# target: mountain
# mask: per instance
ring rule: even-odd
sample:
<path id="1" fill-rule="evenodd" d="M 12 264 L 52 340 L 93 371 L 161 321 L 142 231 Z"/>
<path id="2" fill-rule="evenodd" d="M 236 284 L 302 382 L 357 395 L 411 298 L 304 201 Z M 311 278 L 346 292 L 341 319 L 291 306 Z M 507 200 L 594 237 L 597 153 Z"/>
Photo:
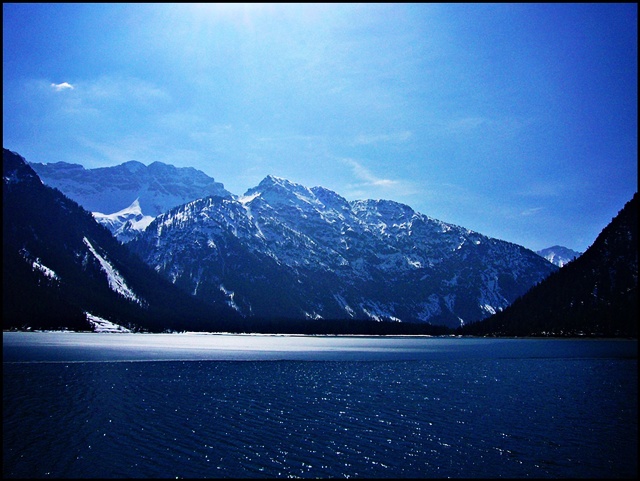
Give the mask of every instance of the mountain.
<path id="1" fill-rule="evenodd" d="M 581 255 L 581 253 L 565 247 L 556 245 L 557 246 L 549 247 L 535 252 L 539 255 L 545 258 L 550 262 L 559 267 L 562 267 L 573 260 Z"/>
<path id="2" fill-rule="evenodd" d="M 567 335 L 630 336 L 638 337 L 638 197 L 637 193 L 599 235 L 585 253 L 537 285 L 506 309 L 483 321 L 460 329 L 461 334 L 522 336 Z"/>
<path id="3" fill-rule="evenodd" d="M 284 318 L 320 320 L 339 319 L 417 322 L 453 327 L 481 320 L 504 308 L 558 268 L 528 249 L 430 218 L 414 211 L 407 205 L 385 200 L 348 201 L 336 193 L 321 187 L 310 188 L 269 175 L 258 185 L 237 198 L 212 196 L 192 201 L 158 216 L 140 236 L 126 245 L 157 271 L 183 290 L 205 301 L 223 292 L 232 308 L 247 318 Z"/>
<path id="4" fill-rule="evenodd" d="M 123 242 L 130 240 L 148 221 L 140 222 L 142 217 L 154 217 L 174 207 L 196 199 L 211 195 L 226 196 L 231 195 L 222 184 L 200 171 L 193 168 L 180 168 L 159 162 L 153 162 L 148 166 L 136 161 L 131 161 L 112 167 L 85 169 L 82 165 L 63 162 L 45 164 L 31 162 L 31 166 L 45 184 L 58 189 L 68 197 L 95 214 L 97 220 L 105 225 Z M 141 217 L 130 222 L 131 218 L 122 213 L 135 208 L 140 212 L 133 215 Z"/>
<path id="5" fill-rule="evenodd" d="M 97 324 L 105 326 L 113 324 L 158 331 L 168 329 L 223 330 L 239 316 L 226 305 L 224 296 L 218 296 L 218 301 L 205 305 L 178 289 L 151 269 L 116 240 L 107 229 L 97 223 L 90 213 L 56 189 L 44 185 L 34 170 L 16 153 L 3 148 L 3 328 L 62 328 L 90 330 Z"/>
<path id="6" fill-rule="evenodd" d="M 143 215 L 138 198 L 128 207 L 112 214 L 104 214 L 100 212 L 93 212 L 93 215 L 97 222 L 107 227 L 116 238 L 125 243 L 131 240 L 148 226 L 155 217 Z"/>

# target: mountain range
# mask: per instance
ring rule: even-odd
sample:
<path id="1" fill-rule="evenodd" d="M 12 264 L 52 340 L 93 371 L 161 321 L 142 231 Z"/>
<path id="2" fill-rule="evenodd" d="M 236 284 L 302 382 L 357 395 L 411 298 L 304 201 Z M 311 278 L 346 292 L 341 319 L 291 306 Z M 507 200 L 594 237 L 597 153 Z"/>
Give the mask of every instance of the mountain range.
<path id="1" fill-rule="evenodd" d="M 128 242 L 144 230 L 156 216 L 184 203 L 211 195 L 238 198 L 238 196 L 227 191 L 222 184 L 198 170 L 191 168 L 179 168 L 159 162 L 154 162 L 147 166 L 135 160 L 111 167 L 87 169 L 81 165 L 63 162 L 49 163 L 29 163 L 45 184 L 58 189 L 88 210 L 92 212 L 97 221 L 109 229 L 115 237 L 124 243 Z M 579 252 L 560 246 L 554 246 L 535 252 L 559 267 L 579 256 Z"/>
<path id="2" fill-rule="evenodd" d="M 228 304 L 244 317 L 311 319 L 364 319 L 431 323 L 452 327 L 482 319 L 506 306 L 554 269 L 527 249 L 427 217 L 402 204 L 389 201 L 347 201 L 338 194 L 321 187 L 308 188 L 271 175 L 242 196 L 233 195 L 196 169 L 175 169 L 155 162 L 145 169 L 137 162 L 129 162 L 115 167 L 89 170 L 69 164 L 30 164 L 43 175 L 43 181 L 57 187 L 93 212 L 94 217 L 158 272 L 185 291 L 208 302 L 224 293 Z M 153 198 L 158 206 L 176 203 L 175 196 L 163 197 L 168 192 L 175 192 L 177 184 L 191 186 L 183 192 L 196 199 L 155 217 L 162 227 L 154 228 L 150 216 L 142 212 L 141 194 Z M 114 202 L 136 197 L 131 206 L 107 215 Z M 136 187 L 123 196 L 122 184 Z M 210 196 L 211 186 L 220 189 Z"/>
<path id="3" fill-rule="evenodd" d="M 604 261 L 588 251 L 571 262 L 554 265 L 564 253 L 556 246 L 545 253 L 555 255 L 547 261 L 540 253 L 419 214 L 408 206 L 391 201 L 373 200 L 349 201 L 322 187 L 308 188 L 271 175 L 240 197 L 229 193 L 211 178 L 200 185 L 221 187 L 215 195 L 207 195 L 188 177 L 201 175 L 194 169 L 181 170 L 180 183 L 191 186 L 188 196 L 195 198 L 154 216 L 142 212 L 141 192 L 161 206 L 166 193 L 161 176 L 141 190 L 130 189 L 114 213 L 106 202 L 90 213 L 59 190 L 48 187 L 18 154 L 3 149 L 3 278 L 14 280 L 3 287 L 3 326 L 21 327 L 38 319 L 40 325 L 66 322 L 68 327 L 115 323 L 150 330 L 227 330 L 236 332 L 381 333 L 446 333 L 478 327 L 474 334 L 509 333 L 578 332 L 572 315 L 573 329 L 562 329 L 568 323 L 557 317 L 551 329 L 508 330 L 506 326 L 527 326 L 526 309 L 517 322 L 503 316 L 538 288 L 568 269 L 574 278 L 589 278 L 582 269 L 570 268 L 584 257 L 591 258 L 590 270 Z M 82 200 L 83 191 L 89 199 L 117 197 L 124 187 L 107 183 L 103 174 L 94 186 L 84 189 L 79 181 L 59 183 Z M 620 274 L 627 293 L 637 291 L 637 249 L 634 241 L 635 277 Z M 633 237 L 631 228 L 613 230 L 621 239 L 608 239 L 604 245 L 626 245 Z M 620 299 L 609 301 L 614 312 L 637 312 L 637 296 L 616 311 Z M 580 283 L 575 279 L 564 283 L 565 290 L 556 290 L 557 296 L 577 299 L 565 287 Z M 581 318 L 585 331 L 597 332 L 585 309 Z M 120 230 L 119 243 L 98 221 Z M 127 168 L 132 177 L 136 177 L 136 163 L 127 163 L 112 169 Z M 94 169 L 114 179 L 121 178 L 107 169 Z M 545 296 L 537 296 L 536 304 L 545 305 Z M 129 185 L 143 185 L 139 179 L 129 179 Z M 599 279 L 596 290 L 605 294 Z M 627 261 L 633 273 L 633 259 Z"/>

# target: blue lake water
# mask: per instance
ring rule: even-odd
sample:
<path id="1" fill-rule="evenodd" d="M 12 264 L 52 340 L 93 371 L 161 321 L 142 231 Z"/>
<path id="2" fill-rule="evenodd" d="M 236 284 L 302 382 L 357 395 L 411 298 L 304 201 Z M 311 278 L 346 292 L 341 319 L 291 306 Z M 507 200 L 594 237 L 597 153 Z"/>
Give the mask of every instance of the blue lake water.
<path id="1" fill-rule="evenodd" d="M 3 333 L 3 477 L 238 477 L 242 478 L 275 477 L 459 477 L 635 477 L 638 473 L 638 400 L 637 341 L 611 340 L 490 339 L 405 337 L 256 336 L 178 334 Z"/>

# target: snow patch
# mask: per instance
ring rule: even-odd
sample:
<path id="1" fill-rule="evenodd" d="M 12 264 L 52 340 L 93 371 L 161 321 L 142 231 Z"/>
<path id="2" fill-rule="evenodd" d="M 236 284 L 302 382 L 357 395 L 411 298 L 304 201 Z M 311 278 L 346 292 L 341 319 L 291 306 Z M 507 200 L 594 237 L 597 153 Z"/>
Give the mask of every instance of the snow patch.
<path id="1" fill-rule="evenodd" d="M 91 314 L 87 312 L 85 312 L 88 321 L 90 322 L 94 329 L 94 332 L 99 332 L 104 333 L 108 332 L 115 333 L 128 333 L 132 332 L 131 330 L 126 328 L 122 326 L 111 322 L 107 320 Z"/>
<path id="2" fill-rule="evenodd" d="M 133 301 L 141 305 L 142 303 L 130 288 L 126 284 L 124 279 L 120 274 L 106 259 L 99 255 L 86 237 L 82 238 L 85 244 L 100 263 L 103 271 L 106 273 L 109 286 L 112 290 Z"/>
<path id="3" fill-rule="evenodd" d="M 486 312 L 492 315 L 496 313 L 496 309 L 492 306 L 488 304 L 485 304 L 480 306 L 480 308 Z"/>
<path id="4" fill-rule="evenodd" d="M 255 192 L 255 193 L 238 197 L 238 201 L 242 204 L 245 205 L 261 195 L 261 193 L 259 192 Z"/>
<path id="5" fill-rule="evenodd" d="M 27 262 L 31 264 L 32 268 L 41 272 L 44 276 L 48 278 L 56 281 L 60 281 L 60 277 L 54 271 L 43 264 L 39 258 L 32 259 L 28 251 L 24 248 L 20 249 L 20 253 Z"/>
<path id="6" fill-rule="evenodd" d="M 227 304 L 231 307 L 238 312 L 240 312 L 240 308 L 239 307 L 235 302 L 234 300 L 235 292 L 227 289 L 221 284 L 219 287 L 222 292 L 227 296 Z"/>
<path id="7" fill-rule="evenodd" d="M 32 262 L 32 266 L 36 269 L 40 271 L 47 277 L 53 280 L 60 281 L 60 277 L 51 269 L 43 265 L 40 261 L 40 259 L 37 259 Z"/>
<path id="8" fill-rule="evenodd" d="M 336 294 L 332 295 L 337 302 L 338 302 L 342 309 L 346 311 L 351 317 L 355 317 L 355 311 L 349 306 L 347 302 L 342 295 Z"/>
<path id="9" fill-rule="evenodd" d="M 405 259 L 410 266 L 417 269 L 421 269 L 423 266 L 421 262 L 417 260 L 413 260 L 408 257 L 405 258 Z"/>
<path id="10" fill-rule="evenodd" d="M 368 306 L 366 308 L 363 302 L 360 305 L 360 307 L 365 314 L 372 319 L 378 322 L 381 322 L 388 319 L 389 320 L 397 322 L 402 322 L 401 320 L 392 314 L 379 304 L 379 303 L 372 301 L 367 301 Z"/>

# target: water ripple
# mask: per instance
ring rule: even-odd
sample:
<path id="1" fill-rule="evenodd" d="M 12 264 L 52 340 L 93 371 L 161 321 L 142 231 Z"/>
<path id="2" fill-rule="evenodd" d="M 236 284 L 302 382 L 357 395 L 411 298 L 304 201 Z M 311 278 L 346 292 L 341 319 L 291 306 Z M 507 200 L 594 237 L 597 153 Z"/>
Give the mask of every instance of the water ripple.
<path id="1" fill-rule="evenodd" d="M 200 361 L 45 364 L 5 364 L 3 390 L 3 477 L 538 477 L 623 477 L 637 473 L 637 466 L 631 462 L 637 451 L 637 361 L 627 360 L 492 360 L 364 362 L 314 361 Z"/>

